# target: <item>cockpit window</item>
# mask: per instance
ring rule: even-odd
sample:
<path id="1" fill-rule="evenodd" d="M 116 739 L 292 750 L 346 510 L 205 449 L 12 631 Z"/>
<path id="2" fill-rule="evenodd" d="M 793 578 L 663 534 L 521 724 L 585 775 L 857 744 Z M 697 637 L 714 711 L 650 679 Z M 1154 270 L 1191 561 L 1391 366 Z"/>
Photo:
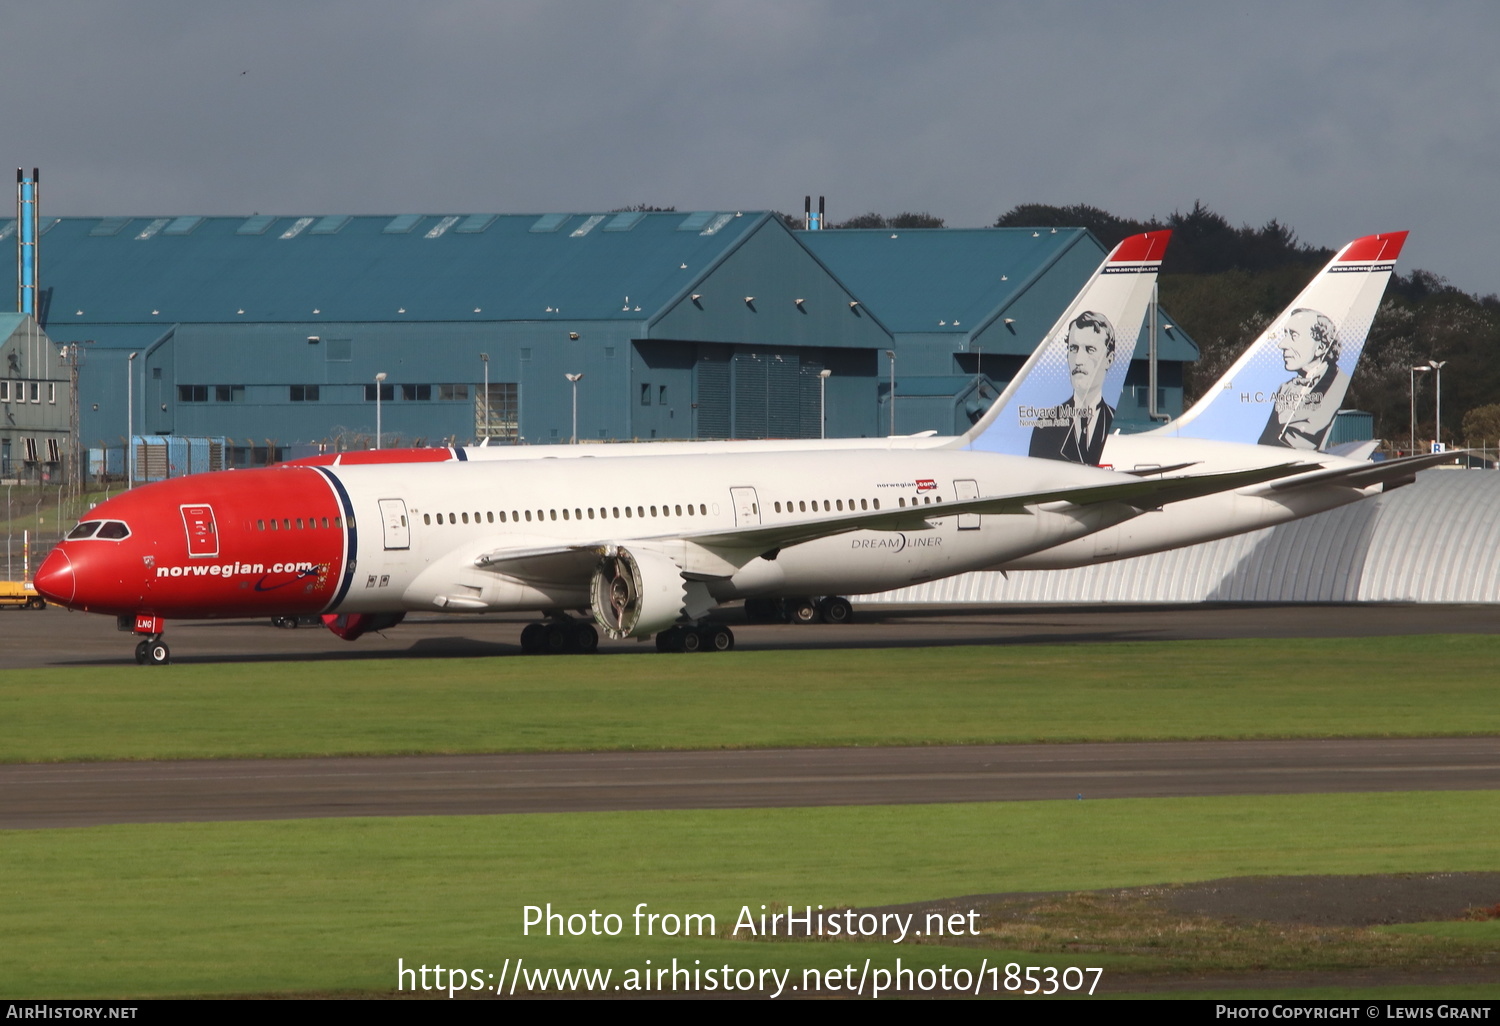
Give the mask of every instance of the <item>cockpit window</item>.
<path id="1" fill-rule="evenodd" d="M 102 524 L 96 536 L 100 539 L 119 540 L 128 537 L 130 533 L 128 526 L 124 522 L 114 521 L 107 521 Z"/>
<path id="2" fill-rule="evenodd" d="M 67 536 L 68 540 L 74 540 L 88 538 L 94 535 L 101 525 L 101 522 L 95 521 L 79 523 Z"/>

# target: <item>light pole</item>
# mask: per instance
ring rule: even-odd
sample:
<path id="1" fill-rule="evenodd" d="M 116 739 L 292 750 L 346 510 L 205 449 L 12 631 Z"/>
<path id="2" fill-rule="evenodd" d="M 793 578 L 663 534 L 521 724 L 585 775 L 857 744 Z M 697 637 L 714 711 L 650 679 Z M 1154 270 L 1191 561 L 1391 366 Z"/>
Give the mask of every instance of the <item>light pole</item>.
<path id="1" fill-rule="evenodd" d="M 127 469 L 127 489 L 133 488 L 133 364 L 139 352 L 131 352 L 127 359 L 127 429 L 125 443 L 125 461 Z"/>
<path id="2" fill-rule="evenodd" d="M 895 366 L 896 354 L 894 350 L 886 349 L 885 351 L 890 363 L 890 434 L 893 438 L 896 433 L 896 418 L 895 411 L 896 389 Z"/>
<path id="3" fill-rule="evenodd" d="M 578 382 L 584 377 L 583 373 L 565 373 L 565 377 L 571 383 L 572 397 L 572 423 L 571 444 L 577 444 L 577 406 Z"/>
<path id="4" fill-rule="evenodd" d="M 832 372 L 826 368 L 819 371 L 820 387 L 820 439 L 826 439 L 826 383 Z"/>
<path id="5" fill-rule="evenodd" d="M 1415 455 L 1415 373 L 1432 370 L 1430 366 L 1411 366 L 1410 371 L 1410 395 L 1411 399 L 1410 428 L 1410 450 L 1409 455 Z"/>
<path id="6" fill-rule="evenodd" d="M 490 436 L 491 424 L 489 390 L 489 358 L 487 353 L 482 352 L 479 354 L 483 365 L 483 400 L 482 405 L 483 417 L 480 444 L 484 444 L 484 440 Z"/>
<path id="7" fill-rule="evenodd" d="M 386 372 L 380 372 L 375 375 L 375 393 L 377 413 L 377 427 L 374 449 L 381 450 L 382 424 L 382 384 L 387 378 Z"/>
<path id="8" fill-rule="evenodd" d="M 1441 431 L 1441 369 L 1448 361 L 1429 360 L 1429 365 L 1436 372 L 1435 379 L 1436 392 L 1435 411 L 1435 441 L 1441 445 L 1442 440 Z"/>

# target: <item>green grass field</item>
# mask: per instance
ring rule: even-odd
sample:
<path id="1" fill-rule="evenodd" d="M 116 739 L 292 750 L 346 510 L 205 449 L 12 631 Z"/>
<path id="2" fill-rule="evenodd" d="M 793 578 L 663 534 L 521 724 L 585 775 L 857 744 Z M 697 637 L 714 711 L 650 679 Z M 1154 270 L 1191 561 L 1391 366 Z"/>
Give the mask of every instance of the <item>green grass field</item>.
<path id="1" fill-rule="evenodd" d="M 708 656 L 242 663 L 192 666 L 17 670 L 0 673 L 0 761 L 27 761 L 558 750 L 880 745 L 1214 738 L 1492 734 L 1500 731 L 1500 637 L 1466 635 L 1361 639 L 1248 640 L 749 653 Z"/>
<path id="2" fill-rule="evenodd" d="M 1023 955 L 992 946 L 958 948 L 909 942 L 756 942 L 726 937 L 741 906 L 866 906 L 990 892 L 1066 890 L 1255 874 L 1470 870 L 1500 866 L 1500 794 L 1467 792 L 878 807 L 137 825 L 0 833 L 0 996 L 127 996 L 396 990 L 396 961 L 498 972 L 505 959 L 522 957 L 535 967 L 642 968 L 646 958 L 739 967 L 831 968 L 872 958 L 876 966 L 979 967 L 982 958 L 1042 965 L 1103 965 L 1107 976 L 1161 965 L 1151 952 L 1109 955 L 1052 950 Z M 620 938 L 523 936 L 523 906 L 549 903 L 563 912 L 619 912 L 627 925 Z M 641 901 L 653 912 L 713 913 L 720 936 L 700 939 L 630 936 L 630 914 Z M 1497 923 L 1477 923 L 1447 944 L 1496 947 Z"/>
<path id="3" fill-rule="evenodd" d="M 171 824 L 0 833 L 0 997 L 394 992 L 397 960 L 491 973 L 516 957 L 536 968 L 643 969 L 644 960 L 798 970 L 853 965 L 978 968 L 982 961 L 1105 967 L 1110 977 L 1197 966 L 1238 969 L 1284 963 L 1334 966 L 1380 958 L 1459 966 L 1495 958 L 1500 929 L 1495 922 L 1425 925 L 1318 940 L 1271 938 L 1268 950 L 1234 934 L 1193 950 L 1150 940 L 1152 922 L 1134 925 L 1141 942 L 1089 944 L 997 934 L 964 947 L 866 941 L 756 943 L 724 936 L 740 906 L 864 906 L 997 892 L 1075 890 L 1253 875 L 1500 870 L 1500 792 L 1448 792 L 882 807 Z M 1437 636 L 1381 639 L 1188 642 L 755 653 L 686 657 L 418 660 L 25 670 L 0 672 L 0 761 L 350 754 L 1327 736 L 1410 736 L 1500 733 L 1500 637 Z M 715 914 L 719 938 L 522 937 L 522 906 L 549 903 L 568 912 L 649 910 Z M 1083 920 L 1085 934 L 1118 929 Z M 1462 990 L 1497 997 L 1500 986 Z"/>

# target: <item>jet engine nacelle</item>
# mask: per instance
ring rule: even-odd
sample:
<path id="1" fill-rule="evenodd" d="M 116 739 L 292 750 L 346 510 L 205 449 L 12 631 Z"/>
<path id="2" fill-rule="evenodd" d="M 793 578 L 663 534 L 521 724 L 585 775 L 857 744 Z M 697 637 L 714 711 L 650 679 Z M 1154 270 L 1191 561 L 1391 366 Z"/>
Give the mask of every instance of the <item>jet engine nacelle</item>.
<path id="1" fill-rule="evenodd" d="M 686 598 L 685 584 L 680 567 L 665 555 L 648 550 L 629 550 L 619 546 L 608 551 L 593 575 L 591 587 L 592 612 L 596 621 L 611 639 L 654 634 L 676 623 L 682 615 Z"/>

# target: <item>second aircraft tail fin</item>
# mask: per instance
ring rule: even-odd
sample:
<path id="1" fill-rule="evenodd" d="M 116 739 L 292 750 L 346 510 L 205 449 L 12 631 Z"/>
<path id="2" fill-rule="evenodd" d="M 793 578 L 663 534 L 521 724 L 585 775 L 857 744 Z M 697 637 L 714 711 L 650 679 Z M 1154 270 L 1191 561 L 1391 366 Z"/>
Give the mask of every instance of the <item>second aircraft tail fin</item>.
<path id="1" fill-rule="evenodd" d="M 1404 231 L 1363 237 L 1345 246 L 1200 400 L 1179 419 L 1148 433 L 1315 450 L 1323 447 L 1354 372 L 1391 273 L 1408 233 Z"/>

